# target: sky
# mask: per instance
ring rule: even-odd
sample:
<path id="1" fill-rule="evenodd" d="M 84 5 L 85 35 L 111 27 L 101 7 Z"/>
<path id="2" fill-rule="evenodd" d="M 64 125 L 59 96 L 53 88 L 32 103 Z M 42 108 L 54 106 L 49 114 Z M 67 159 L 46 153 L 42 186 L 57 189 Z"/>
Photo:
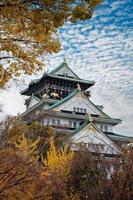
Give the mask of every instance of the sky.
<path id="1" fill-rule="evenodd" d="M 95 103 L 104 106 L 104 111 L 112 117 L 122 119 L 122 124 L 115 127 L 115 132 L 120 134 L 133 136 L 133 0 L 104 0 L 102 4 L 97 7 L 91 20 L 89 20 L 75 24 L 68 23 L 58 30 L 62 46 L 62 50 L 57 54 L 42 58 L 46 65 L 45 70 L 49 71 L 63 62 L 63 57 L 66 57 L 68 64 L 80 78 L 93 80 L 97 83 L 91 88 L 91 100 Z M 25 110 L 24 99 L 19 93 L 21 88 L 13 85 L 4 91 L 0 90 L 0 104 L 3 104 L 4 115 L 9 114 L 15 115 L 19 112 L 23 112 Z M 37 78 L 32 76 L 30 79 Z"/>

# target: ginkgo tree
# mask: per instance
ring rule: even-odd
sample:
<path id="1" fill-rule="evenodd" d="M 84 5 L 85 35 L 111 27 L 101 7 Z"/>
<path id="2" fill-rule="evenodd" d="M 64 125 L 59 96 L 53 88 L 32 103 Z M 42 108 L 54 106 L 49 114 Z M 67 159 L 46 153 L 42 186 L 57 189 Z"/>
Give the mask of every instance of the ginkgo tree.
<path id="1" fill-rule="evenodd" d="M 70 199 L 74 200 L 73 195 L 71 194 L 68 195 L 67 192 L 67 187 L 68 177 L 70 176 L 71 164 L 75 153 L 66 146 L 62 147 L 59 150 L 55 145 L 54 139 L 52 136 L 50 139 L 50 147 L 48 151 L 47 152 L 47 157 L 45 158 L 44 159 L 42 155 L 42 173 L 43 187 L 42 192 L 44 189 L 44 192 L 42 194 L 47 192 L 45 191 L 48 191 L 50 199 L 57 200 L 55 199 L 62 200 L 66 200 Z M 68 197 L 72 196 L 71 197 L 71 198 Z"/>
<path id="2" fill-rule="evenodd" d="M 43 68 L 43 65 L 38 58 L 40 56 L 44 54 L 48 54 L 57 53 L 60 49 L 60 42 L 58 38 L 57 32 L 58 28 L 64 25 L 67 21 L 75 23 L 79 20 L 83 20 L 90 19 L 96 6 L 102 1 L 100 0 L 50 0 L 36 0 L 38 1 L 30 0 L 1 0 L 0 3 L 0 67 L 0 87 L 4 86 L 8 81 L 10 79 L 23 73 L 27 74 L 31 74 L 35 73 Z"/>
<path id="3" fill-rule="evenodd" d="M 44 160 L 42 156 L 42 159 L 43 163 L 47 170 L 47 172 L 54 172 L 52 171 L 59 173 L 61 177 L 66 178 L 69 174 L 71 162 L 73 158 L 74 154 L 74 152 L 69 150 L 68 150 L 67 146 L 65 146 L 61 148 L 58 151 L 54 143 L 54 139 L 52 136 L 50 139 L 50 148 L 48 152 L 47 153 L 47 158 L 45 159 Z"/>

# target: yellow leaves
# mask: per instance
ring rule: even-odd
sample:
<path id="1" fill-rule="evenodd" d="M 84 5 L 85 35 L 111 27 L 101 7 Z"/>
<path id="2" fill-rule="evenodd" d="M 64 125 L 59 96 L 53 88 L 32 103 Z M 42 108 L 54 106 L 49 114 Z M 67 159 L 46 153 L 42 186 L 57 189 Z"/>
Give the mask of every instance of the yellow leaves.
<path id="1" fill-rule="evenodd" d="M 14 35 L 14 33 L 17 37 L 23 30 L 23 25 L 18 23 L 19 24 L 14 23 L 16 24 L 11 24 L 5 23 L 7 24 L 3 25 L 3 29 L 9 33 L 10 35 Z"/>
<path id="2" fill-rule="evenodd" d="M 47 160 L 43 160 L 45 166 L 46 166 L 51 169 L 53 169 L 57 167 L 58 163 L 58 156 L 56 150 L 56 148 L 54 144 L 53 137 L 51 137 L 50 142 L 50 149 L 48 153 L 47 151 Z"/>
<path id="3" fill-rule="evenodd" d="M 4 88 L 5 85 L 10 78 L 10 76 L 7 71 L 3 69 L 2 65 L 0 65 L 0 88 Z"/>
<path id="4" fill-rule="evenodd" d="M 48 31 L 47 33 L 46 27 L 40 24 L 36 24 L 36 27 L 37 31 L 34 31 L 36 29 L 33 27 L 34 30 L 33 31 L 33 37 L 35 41 L 39 43 L 45 41 L 46 42 L 49 38 Z"/>
<path id="5" fill-rule="evenodd" d="M 54 128 L 49 126 L 47 129 L 48 129 L 48 135 L 50 138 L 55 136 L 55 132 Z"/>
<path id="6" fill-rule="evenodd" d="M 46 174 L 49 174 L 50 172 L 54 172 L 54 171 L 59 173 L 62 178 L 66 178 L 69 174 L 71 161 L 72 161 L 74 154 L 72 151 L 68 151 L 67 147 L 62 148 L 58 151 L 55 146 L 54 143 L 53 137 L 51 137 L 50 142 L 50 149 L 47 153 L 47 158 L 45 159 L 42 158 L 43 164 L 44 162 L 45 170 L 47 170 L 43 172 Z"/>
<path id="7" fill-rule="evenodd" d="M 89 9 L 85 7 L 85 8 L 82 6 L 76 6 L 73 12 L 73 14 L 71 20 L 72 22 L 76 22 L 77 19 L 83 20 L 88 19 L 92 17 L 92 11 Z"/>
<path id="8" fill-rule="evenodd" d="M 42 45 L 43 51 L 45 49 L 46 52 L 50 53 L 50 54 L 55 52 L 56 54 L 60 49 L 60 44 L 58 40 L 52 40 L 48 41 L 43 47 Z"/>
<path id="9" fill-rule="evenodd" d="M 50 53 L 50 54 L 59 52 L 60 48 L 60 42 L 58 36 L 54 34 L 56 33 L 59 27 L 63 26 L 66 21 L 76 22 L 78 20 L 82 20 L 89 19 L 92 15 L 95 6 L 101 2 L 101 0 L 80 1 L 72 0 L 63 0 L 59 1 L 49 0 L 40 0 L 36 1 L 34 6 L 32 1 L 27 1 L 9 0 L 7 1 L 3 1 L 0 9 L 1 25 L 1 30 L 2 34 L 0 36 L 0 48 L 3 53 L 7 52 L 7 55 L 12 57 L 11 63 L 8 63 L 11 76 L 4 76 L 2 84 L 3 86 L 13 76 L 11 75 L 18 76 L 24 73 L 31 75 L 31 74 L 35 73 L 43 68 L 44 64 L 38 61 L 38 57 L 44 54 Z M 16 70 L 17 66 L 19 69 Z"/>
<path id="10" fill-rule="evenodd" d="M 1 190 L 3 191 L 3 195 L 6 195 L 6 200 L 27 200 L 38 199 L 43 200 L 54 199 L 54 195 L 60 196 L 59 200 L 60 199 L 65 200 L 71 199 L 72 200 L 77 200 L 75 195 L 71 195 L 71 198 L 67 197 L 67 185 L 66 185 L 70 171 L 71 162 L 73 158 L 73 152 L 68 151 L 67 147 L 62 148 L 57 150 L 55 146 L 53 137 L 55 137 L 56 143 L 56 145 L 60 146 L 57 138 L 54 133 L 54 129 L 52 127 L 48 127 L 40 126 L 36 121 L 28 126 L 20 121 L 12 119 L 3 126 L 7 126 L 6 130 L 2 134 L 6 136 L 13 142 L 11 143 L 5 143 L 5 137 L 3 142 L 4 150 L 0 151 L 0 199 L 4 199 L 4 196 L 1 197 Z M 45 156 L 45 160 L 42 156 L 43 167 L 39 156 L 43 154 Z M 50 139 L 50 149 L 49 146 L 49 137 Z M 12 188 L 12 183 L 14 184 Z"/>
<path id="11" fill-rule="evenodd" d="M 93 9 L 104 0 L 91 0 L 90 3 L 89 7 Z"/>
<path id="12" fill-rule="evenodd" d="M 62 148 L 57 150 L 54 143 L 53 137 L 51 137 L 50 140 L 50 148 L 48 152 L 47 151 L 47 156 L 45 160 L 42 156 L 42 160 L 43 164 L 41 173 L 44 180 L 46 180 L 46 191 L 48 191 L 50 199 L 54 199 L 54 193 L 59 199 L 66 200 L 71 199 L 72 200 L 76 200 L 73 195 L 69 198 L 67 195 L 67 191 L 66 184 L 67 183 L 71 168 L 71 164 L 74 154 L 73 152 L 68 150 L 67 147 Z"/>
<path id="13" fill-rule="evenodd" d="M 19 151 L 23 154 L 24 157 L 28 157 L 31 161 L 34 161 L 38 159 L 37 150 L 37 144 L 38 144 L 40 140 L 39 136 L 34 142 L 32 139 L 26 138 L 24 134 L 20 136 L 15 143 L 15 145 Z"/>

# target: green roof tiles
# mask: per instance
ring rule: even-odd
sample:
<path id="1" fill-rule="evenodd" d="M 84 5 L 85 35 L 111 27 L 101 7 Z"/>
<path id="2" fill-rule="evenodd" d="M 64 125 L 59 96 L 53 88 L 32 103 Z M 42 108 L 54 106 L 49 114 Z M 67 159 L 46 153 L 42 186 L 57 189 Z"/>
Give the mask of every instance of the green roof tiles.
<path id="1" fill-rule="evenodd" d="M 30 91 L 31 87 L 32 87 L 40 82 L 42 80 L 46 78 L 44 77 L 49 77 L 57 79 L 61 79 L 65 81 L 70 81 L 82 84 L 87 84 L 88 86 L 89 87 L 95 84 L 95 82 L 94 81 L 81 79 L 75 74 L 67 64 L 67 63 L 62 62 L 64 63 L 61 64 L 50 72 L 51 73 L 47 73 L 45 72 L 41 78 L 36 79 L 32 80 L 27 88 L 21 91 L 21 94 L 25 94 L 25 96 L 27 92 Z M 72 73 L 74 77 L 60 75 L 54 74 L 56 73 L 63 68 L 64 67 L 65 67 Z"/>
<path id="2" fill-rule="evenodd" d="M 75 78 L 72 78 L 64 76 L 60 76 L 52 74 L 45 73 L 46 75 L 47 76 L 60 79 L 67 80 L 80 83 L 84 83 L 93 85 L 96 83 L 93 81 L 87 80 Z"/>
<path id="3" fill-rule="evenodd" d="M 121 135 L 115 133 L 109 132 L 104 132 L 109 138 L 120 141 L 133 142 L 133 137 L 129 136 Z"/>

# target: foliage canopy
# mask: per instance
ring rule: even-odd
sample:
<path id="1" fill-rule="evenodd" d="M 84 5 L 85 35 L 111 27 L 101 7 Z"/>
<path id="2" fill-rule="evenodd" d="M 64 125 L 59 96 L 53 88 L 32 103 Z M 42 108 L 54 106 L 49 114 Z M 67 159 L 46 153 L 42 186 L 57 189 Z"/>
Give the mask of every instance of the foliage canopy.
<path id="1" fill-rule="evenodd" d="M 61 148 L 55 144 L 56 138 L 51 128 L 47 129 L 47 130 L 37 124 L 32 124 L 26 127 L 20 120 L 11 118 L 6 120 L 4 124 L 0 124 L 0 199 L 15 200 L 15 199 L 22 200 L 36 200 L 34 199 L 43 200 L 84 200 L 131 200 L 133 196 L 132 183 L 133 185 L 133 145 L 127 146 L 121 150 L 121 156 L 107 158 L 99 155 L 95 156 L 84 146 L 81 147 L 78 152 L 69 151 L 67 147 Z M 42 162 L 37 158 L 41 153 Z"/>
<path id="2" fill-rule="evenodd" d="M 11 78 L 18 76 L 23 73 L 28 74 L 33 74 L 42 69 L 43 65 L 38 59 L 38 57 L 44 54 L 48 54 L 57 53 L 60 49 L 60 40 L 59 42 L 57 31 L 59 27 L 63 26 L 65 22 L 70 22 L 75 23 L 79 20 L 83 20 L 90 19 L 96 6 L 102 1 L 100 0 L 57 0 L 36 0 L 38 1 L 30 0 L 0 0 L 0 28 L 1 32 L 0 37 L 0 49 L 1 53 L 0 60 L 0 87 L 4 86 L 7 81 Z M 5 64 L 7 66 L 5 69 Z"/>

